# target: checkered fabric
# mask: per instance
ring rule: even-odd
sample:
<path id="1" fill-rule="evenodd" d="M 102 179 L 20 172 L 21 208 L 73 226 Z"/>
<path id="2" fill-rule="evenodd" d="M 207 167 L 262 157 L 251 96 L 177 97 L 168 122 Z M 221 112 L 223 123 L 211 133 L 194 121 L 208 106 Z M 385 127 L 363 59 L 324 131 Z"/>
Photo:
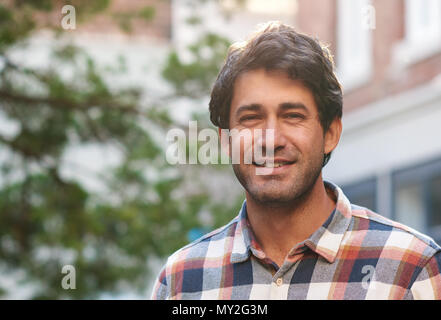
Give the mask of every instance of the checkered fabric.
<path id="1" fill-rule="evenodd" d="M 278 266 L 266 256 L 257 243 L 248 222 L 245 201 L 238 216 L 225 226 L 210 233 L 182 248 L 169 257 L 166 264 L 157 278 L 152 295 L 152 299 L 441 299 L 441 248 L 430 238 L 408 227 L 385 218 L 363 207 L 351 205 L 339 187 L 329 182 L 325 182 L 326 188 L 335 193 L 337 200 L 336 208 L 330 215 L 326 222 L 307 239 L 294 247 L 287 256 L 282 266 Z"/>

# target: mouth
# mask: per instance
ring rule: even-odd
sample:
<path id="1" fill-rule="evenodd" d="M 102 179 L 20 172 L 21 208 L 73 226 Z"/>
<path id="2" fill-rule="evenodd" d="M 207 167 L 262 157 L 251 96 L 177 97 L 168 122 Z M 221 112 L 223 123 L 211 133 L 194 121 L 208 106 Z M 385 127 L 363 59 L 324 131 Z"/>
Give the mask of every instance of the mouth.
<path id="1" fill-rule="evenodd" d="M 296 163 L 296 160 L 294 160 L 283 158 L 274 158 L 268 159 L 262 158 L 259 164 L 253 160 L 253 164 L 256 170 L 256 175 L 271 176 L 278 176 L 288 174 L 292 168 L 292 165 Z"/>
<path id="2" fill-rule="evenodd" d="M 273 161 L 269 162 L 265 161 L 264 163 L 260 164 L 253 162 L 253 165 L 263 168 L 278 168 L 294 164 L 294 161 Z"/>

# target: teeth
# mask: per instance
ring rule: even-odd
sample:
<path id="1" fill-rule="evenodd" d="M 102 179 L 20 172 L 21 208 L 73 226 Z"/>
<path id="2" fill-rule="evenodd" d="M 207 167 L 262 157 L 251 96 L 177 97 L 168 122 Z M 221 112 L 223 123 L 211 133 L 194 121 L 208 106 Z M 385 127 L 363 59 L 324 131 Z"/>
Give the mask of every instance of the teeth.
<path id="1" fill-rule="evenodd" d="M 261 165 L 257 164 L 254 164 L 261 167 L 272 168 L 277 168 L 282 166 L 288 164 L 288 162 L 279 162 L 275 163 L 265 163 Z"/>
<path id="2" fill-rule="evenodd" d="M 282 166 L 286 164 L 287 163 L 265 163 L 265 167 L 270 168 L 277 168 Z"/>

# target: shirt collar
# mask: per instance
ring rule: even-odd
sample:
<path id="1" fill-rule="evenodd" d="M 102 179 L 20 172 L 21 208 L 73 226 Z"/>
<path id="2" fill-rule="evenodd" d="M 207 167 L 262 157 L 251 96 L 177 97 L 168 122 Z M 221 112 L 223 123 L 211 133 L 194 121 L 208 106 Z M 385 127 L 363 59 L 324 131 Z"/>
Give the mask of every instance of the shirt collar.
<path id="1" fill-rule="evenodd" d="M 302 243 L 310 249 L 326 259 L 329 263 L 333 263 L 335 260 L 345 233 L 349 226 L 352 217 L 351 204 L 340 188 L 336 185 L 328 181 L 324 182 L 326 189 L 335 195 L 336 199 L 336 207 L 322 226 L 318 229 L 307 239 Z M 262 258 L 263 253 L 258 249 L 256 249 L 256 244 L 253 236 L 252 231 L 247 219 L 246 201 L 244 201 L 238 216 L 236 217 L 237 221 L 233 242 L 232 254 L 230 259 L 231 263 L 241 262 L 247 260 L 252 252 L 258 258 Z M 297 248 L 302 247 L 300 244 Z"/>

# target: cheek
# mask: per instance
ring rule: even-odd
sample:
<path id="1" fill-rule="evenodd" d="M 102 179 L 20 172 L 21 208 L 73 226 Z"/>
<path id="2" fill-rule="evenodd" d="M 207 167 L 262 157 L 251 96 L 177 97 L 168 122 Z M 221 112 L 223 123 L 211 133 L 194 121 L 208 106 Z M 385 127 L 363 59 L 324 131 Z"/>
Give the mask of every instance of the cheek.
<path id="1" fill-rule="evenodd" d="M 253 143 L 254 139 L 253 137 L 252 130 L 246 129 L 238 131 L 233 129 L 230 134 L 230 146 L 229 144 L 230 155 L 233 164 L 252 164 L 253 147 Z"/>
<path id="2" fill-rule="evenodd" d="M 301 154 L 304 157 L 308 158 L 313 157 L 317 154 L 323 153 L 324 147 L 324 137 L 322 133 L 315 130 L 300 130 L 290 135 L 290 140 L 291 142 Z"/>

